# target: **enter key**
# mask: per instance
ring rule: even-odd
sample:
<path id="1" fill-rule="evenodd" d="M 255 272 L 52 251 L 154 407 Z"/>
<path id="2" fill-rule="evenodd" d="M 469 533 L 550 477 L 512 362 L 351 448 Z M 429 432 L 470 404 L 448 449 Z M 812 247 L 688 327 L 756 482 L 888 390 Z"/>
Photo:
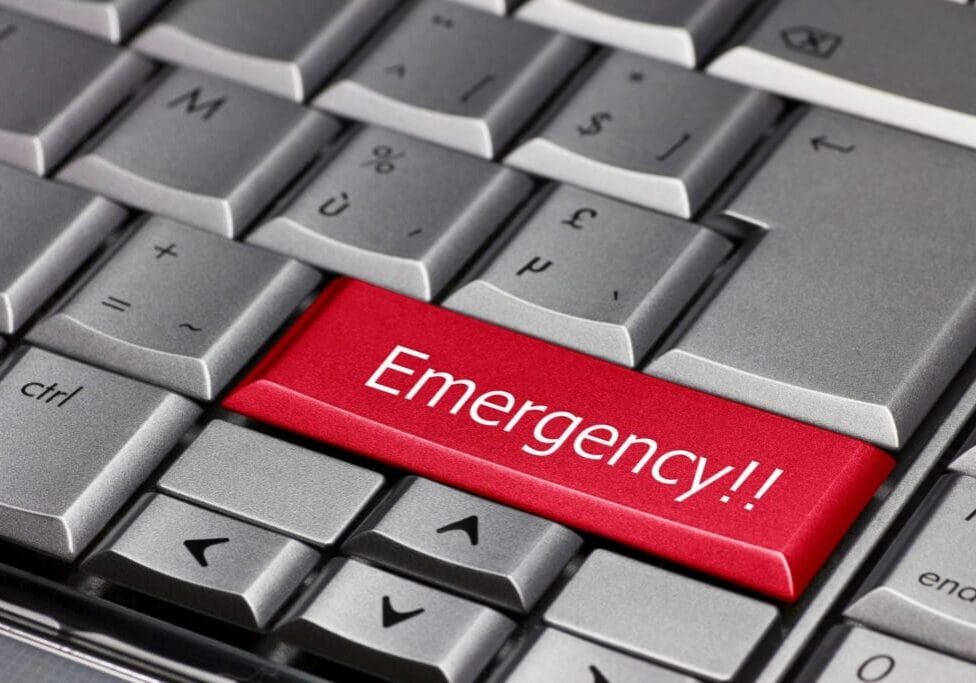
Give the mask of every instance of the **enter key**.
<path id="1" fill-rule="evenodd" d="M 845 612 L 845 616 L 882 631 L 968 659 L 976 660 L 976 565 L 973 561 L 973 543 L 976 539 L 976 477 L 949 475 L 940 481 L 899 542 L 868 581 L 867 586 Z"/>

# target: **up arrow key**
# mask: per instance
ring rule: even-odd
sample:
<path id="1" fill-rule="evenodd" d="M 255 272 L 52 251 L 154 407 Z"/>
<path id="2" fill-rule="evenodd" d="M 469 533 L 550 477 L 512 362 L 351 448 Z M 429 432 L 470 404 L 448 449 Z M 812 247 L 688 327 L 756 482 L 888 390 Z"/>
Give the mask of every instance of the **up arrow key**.
<path id="1" fill-rule="evenodd" d="M 479 521 L 477 515 L 472 515 L 464 518 L 441 527 L 436 530 L 437 535 L 453 531 L 463 531 L 468 536 L 471 546 L 477 546 L 479 542 Z"/>
<path id="2" fill-rule="evenodd" d="M 206 556 L 206 550 L 212 546 L 227 543 L 231 539 L 224 537 L 220 538 L 196 539 L 184 541 L 184 545 L 201 567 L 208 567 L 209 565 Z"/>
<path id="3" fill-rule="evenodd" d="M 425 608 L 418 608 L 413 610 L 400 612 L 394 608 L 388 595 L 384 595 L 382 599 L 382 623 L 384 628 L 389 628 L 414 617 L 418 616 L 424 612 Z"/>

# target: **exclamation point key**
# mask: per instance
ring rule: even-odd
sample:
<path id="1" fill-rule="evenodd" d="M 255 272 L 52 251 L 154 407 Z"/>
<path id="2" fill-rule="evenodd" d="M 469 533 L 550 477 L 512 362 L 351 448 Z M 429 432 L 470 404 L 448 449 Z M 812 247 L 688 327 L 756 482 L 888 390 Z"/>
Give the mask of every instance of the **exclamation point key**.
<path id="1" fill-rule="evenodd" d="M 76 558 L 163 458 L 201 411 L 184 397 L 38 349 L 17 351 L 0 378 L 0 485 L 0 537 L 69 562 Z"/>

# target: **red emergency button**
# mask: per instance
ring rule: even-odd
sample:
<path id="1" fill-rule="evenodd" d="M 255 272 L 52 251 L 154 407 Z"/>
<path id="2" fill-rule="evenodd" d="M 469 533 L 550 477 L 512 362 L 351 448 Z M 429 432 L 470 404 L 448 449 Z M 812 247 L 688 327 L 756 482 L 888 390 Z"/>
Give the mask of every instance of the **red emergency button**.
<path id="1" fill-rule="evenodd" d="M 626 544 L 784 600 L 795 600 L 894 465 L 889 455 L 866 443 L 648 376 L 356 281 L 340 278 L 328 288 L 261 363 L 224 402 L 228 409 Z"/>

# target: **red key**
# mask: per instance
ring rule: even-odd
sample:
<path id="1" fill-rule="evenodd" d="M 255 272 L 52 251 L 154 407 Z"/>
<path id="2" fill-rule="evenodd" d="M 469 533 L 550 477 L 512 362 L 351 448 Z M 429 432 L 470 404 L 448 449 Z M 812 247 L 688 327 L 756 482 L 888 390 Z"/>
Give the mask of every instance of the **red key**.
<path id="1" fill-rule="evenodd" d="M 342 278 L 332 284 L 224 403 L 228 409 L 623 543 L 787 601 L 796 599 L 894 465 L 887 453 L 857 440 L 668 382 L 362 283 Z"/>

